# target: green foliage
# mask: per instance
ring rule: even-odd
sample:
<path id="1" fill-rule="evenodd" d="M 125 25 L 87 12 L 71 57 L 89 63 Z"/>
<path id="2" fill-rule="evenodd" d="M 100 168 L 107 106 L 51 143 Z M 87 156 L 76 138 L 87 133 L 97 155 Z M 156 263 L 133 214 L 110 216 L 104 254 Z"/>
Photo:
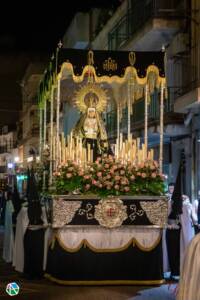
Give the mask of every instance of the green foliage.
<path id="1" fill-rule="evenodd" d="M 113 157 L 109 156 L 99 160 L 91 164 L 84 168 L 70 161 L 65 165 L 60 167 L 59 171 L 55 175 L 55 186 L 57 194 L 66 194 L 74 191 L 78 189 L 82 194 L 94 194 L 103 197 L 111 195 L 164 195 L 164 185 L 163 176 L 159 174 L 158 164 L 153 161 L 148 161 L 136 166 L 129 163 L 124 165 L 121 161 L 116 161 Z"/>

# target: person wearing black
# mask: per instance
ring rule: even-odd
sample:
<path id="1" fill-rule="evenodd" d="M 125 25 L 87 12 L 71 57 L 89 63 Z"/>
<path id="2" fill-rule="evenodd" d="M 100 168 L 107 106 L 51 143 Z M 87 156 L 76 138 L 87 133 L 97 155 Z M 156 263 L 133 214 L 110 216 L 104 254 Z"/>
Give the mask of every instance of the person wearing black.
<path id="1" fill-rule="evenodd" d="M 177 178 L 173 191 L 172 195 L 170 197 L 168 205 L 169 210 L 168 221 L 168 225 L 166 231 L 166 240 L 168 257 L 170 270 L 171 272 L 171 280 L 175 277 L 180 275 L 180 235 L 181 229 L 180 220 L 180 216 L 182 213 L 182 190 L 181 169 L 181 165 L 180 165 L 178 173 Z"/>
<path id="2" fill-rule="evenodd" d="M 174 204 L 175 201 L 172 199 L 173 200 L 168 200 L 170 201 L 171 211 L 168 217 L 168 226 L 166 232 L 166 239 L 168 256 L 169 264 L 171 272 L 171 276 L 172 280 L 175 276 L 179 276 L 180 270 L 180 236 L 181 228 L 179 215 L 181 214 L 181 207 L 179 208 L 180 210 L 176 209 Z"/>

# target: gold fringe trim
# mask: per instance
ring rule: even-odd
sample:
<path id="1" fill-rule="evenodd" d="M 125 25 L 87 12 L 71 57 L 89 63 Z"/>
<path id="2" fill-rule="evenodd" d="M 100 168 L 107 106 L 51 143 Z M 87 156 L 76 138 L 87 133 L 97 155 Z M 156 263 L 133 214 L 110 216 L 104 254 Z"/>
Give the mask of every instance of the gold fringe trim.
<path id="1" fill-rule="evenodd" d="M 141 250 L 147 252 L 152 251 L 160 242 L 162 236 L 161 232 L 158 238 L 155 242 L 151 247 L 145 247 L 139 244 L 137 240 L 134 238 L 130 240 L 127 244 L 122 247 L 111 249 L 107 248 L 103 249 L 96 248 L 91 245 L 86 239 L 83 239 L 77 247 L 73 248 L 69 248 L 62 242 L 60 237 L 58 232 L 58 234 L 55 235 L 55 240 L 56 238 L 58 242 L 61 247 L 66 251 L 72 253 L 78 252 L 82 247 L 87 248 L 88 248 L 94 252 L 99 253 L 108 253 L 121 252 L 125 250 L 131 246 L 132 245 L 133 247 L 136 246 Z"/>
<path id="2" fill-rule="evenodd" d="M 74 72 L 73 66 L 72 64 L 68 62 L 64 62 L 61 67 L 60 73 L 57 76 L 57 78 L 61 79 L 64 69 L 68 70 L 67 74 L 72 76 L 74 82 L 79 83 L 80 83 L 84 80 L 85 74 L 89 72 L 89 71 L 93 73 L 95 80 L 96 83 L 101 83 L 106 82 L 111 84 L 112 83 L 116 82 L 121 84 L 125 82 L 128 79 L 129 73 L 133 75 L 132 76 L 136 78 L 136 82 L 141 85 L 145 85 L 147 83 L 149 74 L 153 72 L 156 76 L 157 77 L 156 82 L 156 86 L 160 86 L 162 82 L 166 83 L 166 78 L 159 75 L 159 69 L 157 66 L 153 65 L 149 65 L 146 70 L 146 76 L 144 77 L 139 77 L 136 68 L 132 66 L 128 66 L 125 71 L 124 76 L 120 77 L 116 75 L 112 76 L 105 76 L 107 75 L 101 76 L 97 74 L 96 75 L 96 71 L 94 67 L 90 65 L 90 66 L 86 65 L 83 69 L 82 74 L 78 75 L 75 75 Z"/>
<path id="3" fill-rule="evenodd" d="M 65 285 L 160 285 L 164 283 L 165 283 L 165 281 L 164 279 L 158 280 L 101 280 L 97 281 L 93 280 L 89 281 L 75 281 L 61 280 L 54 277 L 49 274 L 46 273 L 44 276 L 48 279 L 54 282 Z"/>

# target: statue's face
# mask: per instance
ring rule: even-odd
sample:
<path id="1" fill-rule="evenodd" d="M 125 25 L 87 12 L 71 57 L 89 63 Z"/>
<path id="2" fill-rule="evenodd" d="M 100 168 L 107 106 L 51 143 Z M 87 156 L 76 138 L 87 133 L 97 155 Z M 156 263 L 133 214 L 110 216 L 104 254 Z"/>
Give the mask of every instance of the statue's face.
<path id="1" fill-rule="evenodd" d="M 88 117 L 91 118 L 95 118 L 95 110 L 88 110 Z"/>

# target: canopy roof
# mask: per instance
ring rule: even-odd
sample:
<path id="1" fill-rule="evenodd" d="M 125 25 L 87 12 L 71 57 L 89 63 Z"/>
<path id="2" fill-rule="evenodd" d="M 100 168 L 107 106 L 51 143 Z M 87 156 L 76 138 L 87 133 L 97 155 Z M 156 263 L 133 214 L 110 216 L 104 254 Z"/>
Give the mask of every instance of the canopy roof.
<path id="1" fill-rule="evenodd" d="M 114 83 L 112 82 L 122 83 L 130 77 L 139 85 L 144 85 L 153 74 L 153 83 L 152 87 L 158 87 L 163 80 L 165 83 L 165 75 L 164 60 L 165 52 L 144 52 L 122 51 L 89 50 L 69 49 L 64 49 L 62 48 L 57 50 L 56 54 L 51 60 L 39 88 L 39 102 L 42 102 L 49 97 L 49 93 L 52 87 L 56 82 L 58 77 L 62 80 L 71 77 L 74 82 L 82 82 L 85 76 L 92 72 L 95 80 L 95 82 L 103 82 Z"/>

